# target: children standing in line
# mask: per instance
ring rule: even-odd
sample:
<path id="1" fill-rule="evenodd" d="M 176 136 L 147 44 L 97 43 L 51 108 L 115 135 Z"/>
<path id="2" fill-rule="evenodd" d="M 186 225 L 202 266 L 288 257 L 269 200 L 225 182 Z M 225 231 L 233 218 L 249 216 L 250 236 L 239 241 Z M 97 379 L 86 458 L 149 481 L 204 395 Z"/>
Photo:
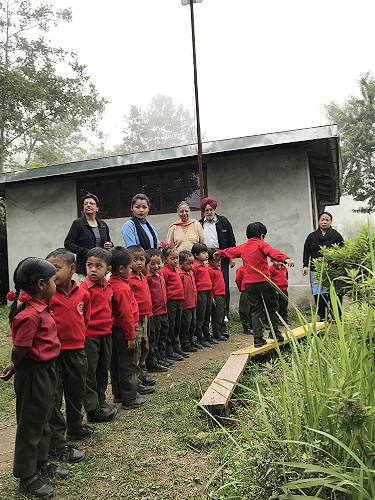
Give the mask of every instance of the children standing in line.
<path id="1" fill-rule="evenodd" d="M 215 340 L 222 341 L 226 341 L 227 337 L 221 334 L 221 328 L 224 321 L 226 304 L 225 303 L 225 283 L 223 275 L 220 268 L 220 264 L 221 258 L 214 258 L 215 249 L 208 249 L 208 267 L 212 285 L 212 310 L 211 315 L 212 333 Z"/>
<path id="2" fill-rule="evenodd" d="M 166 359 L 166 342 L 169 326 L 167 310 L 167 299 L 165 279 L 162 273 L 160 272 L 163 264 L 162 257 L 162 252 L 158 249 L 150 249 L 146 251 L 146 255 L 150 260 L 150 269 L 147 278 L 152 300 L 152 317 L 150 323 L 150 341 L 149 354 L 146 360 L 147 371 L 165 372 L 174 361 Z"/>
<path id="3" fill-rule="evenodd" d="M 202 346 L 194 342 L 193 337 L 195 335 L 196 321 L 197 290 L 196 288 L 194 276 L 191 271 L 194 265 L 194 256 L 190 251 L 184 250 L 179 253 L 179 261 L 180 265 L 179 270 L 181 280 L 183 285 L 184 293 L 184 297 L 182 301 L 182 313 L 180 335 L 180 340 L 182 349 L 187 352 L 196 352 L 203 347 Z"/>
<path id="4" fill-rule="evenodd" d="M 243 333 L 247 335 L 253 335 L 252 323 L 251 310 L 250 304 L 247 298 L 245 290 L 244 271 L 244 265 L 241 265 L 237 270 L 235 280 L 237 287 L 240 293 L 239 306 L 239 314 L 241 323 L 243 327 Z"/>
<path id="5" fill-rule="evenodd" d="M 87 328 L 91 313 L 91 304 L 89 292 L 79 287 L 72 277 L 76 270 L 75 255 L 64 248 L 59 248 L 48 254 L 46 258 L 56 269 L 55 281 L 56 287 L 56 292 L 52 298 L 46 301 L 55 319 L 61 343 L 61 354 L 55 359 L 58 370 L 58 381 L 54 408 L 49 422 L 51 433 L 49 455 L 57 459 L 73 463 L 78 462 L 84 458 L 84 452 L 71 445 L 68 445 L 67 440 L 81 440 L 87 437 L 96 437 L 100 430 L 82 423 L 83 417 L 81 410 L 86 389 L 87 357 L 84 348 Z M 66 413 L 66 423 L 61 410 L 63 394 L 65 399 Z"/>
<path id="6" fill-rule="evenodd" d="M 117 406 L 106 403 L 106 392 L 108 381 L 108 371 L 110 366 L 112 347 L 112 301 L 113 291 L 105 277 L 111 269 L 111 254 L 108 250 L 98 247 L 88 250 L 86 267 L 87 275 L 80 287 L 89 292 L 91 299 L 91 315 L 86 335 L 85 347 L 88 363 L 88 368 L 86 380 L 86 393 L 84 399 L 84 406 L 87 413 L 87 421 L 92 422 L 109 422 L 117 415 Z"/>
<path id="7" fill-rule="evenodd" d="M 254 336 L 254 346 L 259 347 L 266 344 L 266 340 L 263 337 L 263 329 L 261 321 L 264 302 L 272 324 L 275 336 L 277 341 L 284 341 L 284 337 L 278 329 L 278 320 L 276 312 L 278 305 L 278 298 L 275 288 L 267 281 L 270 278 L 267 257 L 286 263 L 289 266 L 294 266 L 294 261 L 284 254 L 272 248 L 264 239 L 268 229 L 260 222 L 256 222 L 248 225 L 247 230 L 247 242 L 239 246 L 217 251 L 215 255 L 233 258 L 240 257 L 243 259 L 244 267 L 245 290 L 252 309 L 252 316 Z M 271 334 L 270 338 L 274 338 Z"/>
<path id="8" fill-rule="evenodd" d="M 110 250 L 112 257 L 112 272 L 109 282 L 114 293 L 112 301 L 113 313 L 112 339 L 113 341 L 111 363 L 110 369 L 113 395 L 115 403 L 122 402 L 122 409 L 129 409 L 138 408 L 143 404 L 147 402 L 147 399 L 139 397 L 137 393 L 138 383 L 137 370 L 140 353 L 139 347 L 137 346 L 133 313 L 132 308 L 133 292 L 127 281 L 132 271 L 133 257 L 132 253 L 124 247 L 116 246 Z"/>
<path id="9" fill-rule="evenodd" d="M 270 271 L 270 277 L 274 284 L 278 287 L 277 291 L 278 295 L 278 310 L 279 314 L 284 321 L 287 326 L 291 324 L 288 320 L 288 314 L 287 310 L 288 306 L 288 270 L 283 263 L 273 259 L 271 259 L 272 264 L 269 269 Z M 281 326 L 285 324 L 279 320 L 279 325 Z"/>
<path id="10" fill-rule="evenodd" d="M 61 346 L 55 322 L 43 300 L 51 300 L 56 290 L 54 278 L 57 269 L 50 263 L 40 258 L 29 257 L 19 263 L 14 273 L 15 292 L 8 292 L 7 298 L 12 304 L 9 316 L 12 330 L 13 349 L 11 357 L 13 361 L 4 369 L 0 379 L 7 381 L 15 374 L 14 385 L 16 396 L 17 427 L 13 473 L 15 477 L 20 478 L 19 487 L 22 492 L 38 498 L 50 498 L 54 492 L 54 488 L 42 480 L 39 476 L 55 476 L 62 479 L 68 475 L 69 471 L 48 461 L 48 453 L 50 437 L 50 429 L 48 424 L 53 408 L 58 377 L 55 359 L 60 354 Z M 17 308 L 18 299 L 22 304 Z M 21 290 L 25 291 L 20 295 Z"/>
<path id="11" fill-rule="evenodd" d="M 152 304 L 151 297 L 147 281 L 142 272 L 146 261 L 144 249 L 137 245 L 132 245 L 127 248 L 132 254 L 133 258 L 132 267 L 132 271 L 129 277 L 128 282 L 133 291 L 136 300 L 138 304 L 139 312 L 139 323 L 135 330 L 138 345 L 140 349 L 140 353 L 137 371 L 138 381 L 138 393 L 142 395 L 150 394 L 154 392 L 155 388 L 148 383 L 156 379 L 154 379 L 147 374 L 145 363 L 149 350 L 149 344 L 147 328 L 148 319 L 152 314 Z"/>
<path id="12" fill-rule="evenodd" d="M 195 243 L 192 248 L 192 252 L 195 260 L 192 272 L 194 276 L 197 290 L 196 324 L 196 329 L 195 334 L 197 338 L 197 343 L 204 347 L 209 347 L 213 344 L 218 344 L 217 340 L 210 336 L 209 330 L 212 302 L 212 283 L 207 265 L 205 264 L 208 259 L 208 247 L 203 243 Z"/>
<path id="13" fill-rule="evenodd" d="M 166 354 L 168 359 L 175 361 L 180 361 L 184 358 L 189 357 L 189 353 L 181 349 L 179 337 L 180 333 L 182 310 L 182 300 L 184 297 L 184 291 L 178 270 L 179 254 L 174 246 L 168 245 L 163 250 L 164 265 L 161 271 L 165 279 L 167 296 L 167 310 L 168 314 L 169 328 L 166 345 Z"/>

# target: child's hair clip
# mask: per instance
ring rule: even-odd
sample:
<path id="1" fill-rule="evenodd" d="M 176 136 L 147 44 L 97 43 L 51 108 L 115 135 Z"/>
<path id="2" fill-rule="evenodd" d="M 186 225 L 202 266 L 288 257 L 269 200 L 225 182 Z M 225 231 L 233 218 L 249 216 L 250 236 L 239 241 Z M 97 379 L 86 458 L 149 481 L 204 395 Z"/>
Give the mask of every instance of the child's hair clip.
<path id="1" fill-rule="evenodd" d="M 32 297 L 28 294 L 25 292 L 23 292 L 19 297 L 19 301 L 23 303 L 31 299 Z"/>
<path id="2" fill-rule="evenodd" d="M 15 292 L 11 291 L 9 291 L 6 296 L 7 300 L 13 302 L 13 301 L 17 301 L 19 297 L 18 296 Z"/>

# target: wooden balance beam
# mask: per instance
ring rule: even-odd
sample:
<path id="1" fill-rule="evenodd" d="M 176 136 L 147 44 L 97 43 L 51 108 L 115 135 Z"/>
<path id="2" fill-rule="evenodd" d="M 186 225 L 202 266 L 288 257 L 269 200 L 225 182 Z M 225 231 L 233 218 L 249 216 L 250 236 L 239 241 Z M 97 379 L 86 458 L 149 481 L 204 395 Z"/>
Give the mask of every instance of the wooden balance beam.
<path id="1" fill-rule="evenodd" d="M 199 403 L 199 407 L 204 406 L 211 414 L 225 413 L 225 415 L 229 415 L 229 401 L 247 365 L 249 358 L 275 348 L 276 345 L 273 339 L 267 339 L 267 344 L 260 347 L 253 346 L 238 350 L 232 353 L 225 364 L 207 390 L 203 396 Z M 312 322 L 306 325 L 298 327 L 292 330 L 294 337 L 298 339 L 306 336 L 305 329 L 312 326 Z M 316 322 L 316 330 L 321 330 L 324 326 L 324 322 Z M 289 340 L 284 333 L 283 335 L 285 339 L 283 342 L 278 342 L 278 345 L 283 345 L 289 343 Z"/>

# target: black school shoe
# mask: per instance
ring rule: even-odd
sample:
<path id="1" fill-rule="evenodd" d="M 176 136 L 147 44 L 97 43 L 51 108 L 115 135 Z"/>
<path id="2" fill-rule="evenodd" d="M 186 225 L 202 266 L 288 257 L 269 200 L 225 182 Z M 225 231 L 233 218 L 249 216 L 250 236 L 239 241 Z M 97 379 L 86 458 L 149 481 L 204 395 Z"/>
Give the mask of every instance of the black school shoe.
<path id="1" fill-rule="evenodd" d="M 211 347 L 211 343 L 206 340 L 207 339 L 201 338 L 197 340 L 197 344 L 201 345 L 203 347 Z"/>
<path id="2" fill-rule="evenodd" d="M 166 359 L 168 358 L 158 359 L 158 364 L 159 364 L 163 366 L 168 367 L 172 364 L 173 364 L 173 361 L 171 360 Z"/>
<path id="3" fill-rule="evenodd" d="M 45 483 L 41 480 L 37 474 L 36 474 L 26 478 L 21 478 L 19 484 L 19 488 L 21 492 L 26 494 L 31 495 L 39 499 L 44 499 L 52 497 L 55 491 L 53 487 Z"/>
<path id="4" fill-rule="evenodd" d="M 140 407 L 148 401 L 148 399 L 146 398 L 142 398 L 137 395 L 136 399 L 127 402 L 123 402 L 121 408 L 124 410 L 136 409 Z"/>
<path id="5" fill-rule="evenodd" d="M 198 348 L 191 345 L 187 345 L 189 346 L 185 346 L 181 349 L 183 349 L 183 351 L 190 353 L 199 351 L 198 350 Z"/>
<path id="6" fill-rule="evenodd" d="M 100 407 L 88 412 L 87 413 L 87 420 L 90 422 L 94 422 L 98 423 L 103 422 L 109 422 L 114 419 L 118 411 L 116 405 L 109 405 L 108 403 L 104 403 Z"/>
<path id="7" fill-rule="evenodd" d="M 137 392 L 142 395 L 153 394 L 151 393 L 155 392 L 155 387 L 151 386 L 146 386 L 140 383 L 138 385 Z"/>
<path id="8" fill-rule="evenodd" d="M 45 461 L 43 464 L 39 465 L 37 463 L 37 473 L 38 473 L 42 476 L 51 477 L 55 477 L 59 479 L 64 479 L 69 475 L 70 471 L 67 469 L 63 467 L 53 463 L 49 461 Z"/>
<path id="9" fill-rule="evenodd" d="M 60 461 L 71 463 L 77 463 L 84 459 L 85 455 L 83 451 L 79 449 L 74 446 L 68 444 L 54 449 L 49 453 L 49 456 Z"/>
<path id="10" fill-rule="evenodd" d="M 178 354 L 183 356 L 184 358 L 188 358 L 189 356 L 189 352 L 187 352 L 181 348 L 182 349 L 175 349 L 175 351 L 174 352 Z"/>
<path id="11" fill-rule="evenodd" d="M 81 440 L 89 437 L 92 438 L 96 437 L 100 432 L 97 428 L 90 426 L 86 424 L 82 424 L 81 428 L 66 436 L 67 440 L 75 441 L 77 440 Z M 114 397 L 114 403 L 115 401 L 116 397 L 115 399 Z"/>
<path id="12" fill-rule="evenodd" d="M 169 369 L 167 367 L 160 364 L 157 364 L 151 367 L 147 367 L 147 370 L 151 372 L 165 372 Z"/>
<path id="13" fill-rule="evenodd" d="M 198 349 L 203 349 L 203 346 L 198 343 L 193 341 L 192 343 L 191 341 L 191 346 Z"/>
<path id="14" fill-rule="evenodd" d="M 267 341 L 262 337 L 263 338 L 258 338 L 254 339 L 254 347 L 261 347 L 267 344 Z"/>
<path id="15" fill-rule="evenodd" d="M 185 358 L 184 357 L 176 352 L 171 352 L 173 353 L 167 354 L 167 359 L 169 359 L 173 361 L 181 361 Z"/>
<path id="16" fill-rule="evenodd" d="M 275 334 L 276 339 L 278 342 L 282 342 L 286 340 L 285 339 L 281 332 L 280 331 L 276 331 Z M 274 340 L 273 336 L 270 333 L 269 338 L 272 340 Z"/>
<path id="17" fill-rule="evenodd" d="M 156 381 L 156 379 L 155 378 L 150 376 L 147 371 L 145 371 L 143 376 L 140 379 L 142 385 L 149 386 L 155 385 Z"/>
<path id="18" fill-rule="evenodd" d="M 215 340 L 222 341 L 227 341 L 227 337 L 221 334 L 219 336 L 215 337 Z"/>
<path id="19" fill-rule="evenodd" d="M 251 329 L 247 329 L 243 331 L 243 334 L 248 335 L 253 335 L 253 330 Z"/>
<path id="20" fill-rule="evenodd" d="M 212 337 L 207 337 L 209 338 L 205 338 L 206 341 L 213 345 L 213 344 L 217 344 L 219 343 L 217 339 L 216 341 L 216 339 Z"/>

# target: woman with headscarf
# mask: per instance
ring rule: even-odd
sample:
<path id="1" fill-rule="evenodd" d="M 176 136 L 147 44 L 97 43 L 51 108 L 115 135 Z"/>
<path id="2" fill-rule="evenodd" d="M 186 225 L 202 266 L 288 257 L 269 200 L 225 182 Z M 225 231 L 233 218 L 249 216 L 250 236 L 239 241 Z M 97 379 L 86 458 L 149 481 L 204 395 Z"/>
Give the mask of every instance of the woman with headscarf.
<path id="1" fill-rule="evenodd" d="M 153 225 L 149 224 L 146 220 L 149 212 L 150 206 L 149 198 L 145 194 L 139 193 L 134 196 L 131 202 L 131 210 L 134 216 L 122 226 L 122 233 L 126 248 L 127 247 L 137 245 L 141 246 L 145 251 L 151 248 L 155 248 L 160 247 L 157 231 Z"/>
<path id="2" fill-rule="evenodd" d="M 170 225 L 167 236 L 167 242 L 169 243 L 173 242 L 178 252 L 185 250 L 191 251 L 192 247 L 195 243 L 202 243 L 207 244 L 207 243 L 204 231 L 200 223 L 195 219 L 190 219 L 190 206 L 183 200 L 178 206 L 177 212 L 181 220 Z"/>
<path id="3" fill-rule="evenodd" d="M 319 228 L 315 231 L 309 234 L 304 244 L 303 261 L 303 268 L 302 275 L 305 276 L 308 274 L 308 266 L 310 260 L 310 280 L 312 293 L 314 297 L 316 305 L 318 306 L 318 315 L 323 322 L 326 316 L 326 312 L 329 302 L 329 294 L 326 289 L 319 285 L 314 278 L 314 273 L 315 269 L 313 259 L 323 257 L 319 249 L 323 246 L 329 248 L 336 243 L 343 247 L 344 243 L 344 240 L 341 234 L 331 227 L 332 223 L 332 215 L 328 212 L 322 212 L 319 217 L 318 222 Z"/>

